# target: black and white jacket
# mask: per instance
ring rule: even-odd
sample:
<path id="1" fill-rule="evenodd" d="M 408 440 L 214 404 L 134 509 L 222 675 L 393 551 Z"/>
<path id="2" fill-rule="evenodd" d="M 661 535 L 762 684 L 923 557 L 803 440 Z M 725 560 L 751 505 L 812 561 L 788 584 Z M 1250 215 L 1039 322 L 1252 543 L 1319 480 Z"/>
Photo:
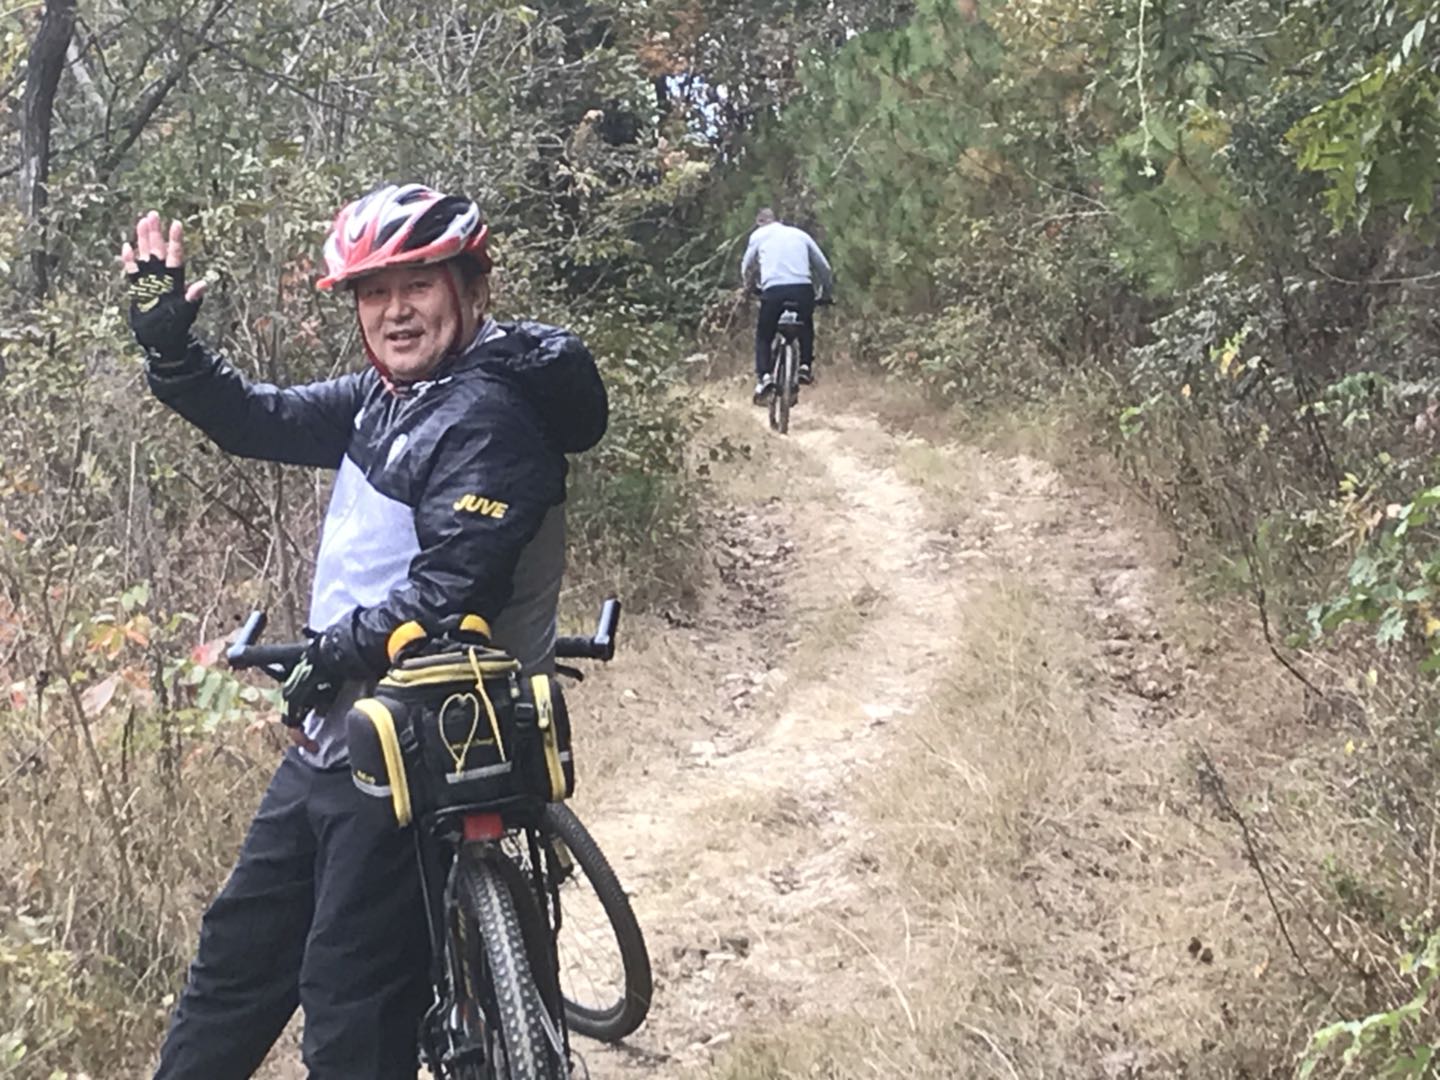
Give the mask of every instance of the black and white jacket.
<path id="1" fill-rule="evenodd" d="M 609 417 L 606 393 L 592 357 L 576 336 L 545 324 L 486 322 L 467 351 L 446 363 L 435 378 L 391 391 L 373 370 L 288 389 L 252 382 L 200 342 L 194 340 L 180 364 L 150 366 L 148 382 L 157 397 L 207 434 L 222 449 L 241 456 L 338 470 L 318 552 L 309 618 L 311 628 L 331 631 L 353 688 L 323 716 L 311 715 L 306 732 L 321 746 L 311 763 L 327 767 L 344 759 L 343 715 L 350 698 L 388 667 L 387 642 L 394 629 L 413 620 L 425 626 L 458 614 L 476 613 L 491 623 L 493 639 L 534 670 L 553 664 L 555 612 L 564 564 L 565 454 L 588 449 L 601 439 Z"/>

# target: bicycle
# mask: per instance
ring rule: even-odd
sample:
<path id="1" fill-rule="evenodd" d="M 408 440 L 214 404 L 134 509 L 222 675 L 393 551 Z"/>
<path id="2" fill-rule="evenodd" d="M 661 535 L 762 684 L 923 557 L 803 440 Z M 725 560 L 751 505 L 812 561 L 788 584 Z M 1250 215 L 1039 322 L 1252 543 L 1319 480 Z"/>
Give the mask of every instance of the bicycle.
<path id="1" fill-rule="evenodd" d="M 799 399 L 799 371 L 801 359 L 799 337 L 802 326 L 799 304 L 793 301 L 785 301 L 770 348 L 772 361 L 770 376 L 773 389 L 769 399 L 769 421 L 771 428 L 781 434 L 788 433 L 790 412 Z M 815 306 L 830 306 L 834 301 L 827 299 L 818 299 Z"/>
<path id="2" fill-rule="evenodd" d="M 541 826 L 561 844 L 559 855 L 572 855 L 585 881 L 571 874 L 560 882 L 569 933 L 561 940 L 560 967 L 566 1019 L 571 1029 L 589 1038 L 615 1044 L 637 1030 L 647 1016 L 653 993 L 653 975 L 643 935 L 626 893 L 600 847 L 572 810 L 565 803 L 550 803 Z M 556 646 L 557 660 L 585 659 L 606 662 L 613 658 L 620 606 L 618 600 L 608 600 L 602 608 L 595 636 L 559 636 Z M 612 956 L 608 978 L 593 977 L 603 962 L 594 959 L 595 949 L 606 950 L 612 943 L 619 958 Z M 556 672 L 579 682 L 585 678 L 581 670 L 559 664 Z M 588 944 L 589 961 L 578 954 Z M 588 995 L 579 987 L 582 981 L 590 987 Z M 618 958 L 619 978 L 613 969 Z"/>
<path id="3" fill-rule="evenodd" d="M 631 1033 L 646 1016 L 651 992 L 651 972 L 643 938 L 625 894 L 599 848 L 575 815 L 558 802 L 539 809 L 518 805 L 459 805 L 421 813 L 413 830 L 431 945 L 431 979 L 436 994 L 418 1032 L 419 1059 L 437 1080 L 566 1080 L 571 1074 L 570 1029 L 610 1041 Z M 620 957 L 622 984 L 586 1003 L 562 992 L 559 950 L 563 890 L 582 911 L 583 882 L 589 885 L 611 928 Z M 254 668 L 282 681 L 302 655 L 306 643 L 256 645 L 266 623 L 263 611 L 251 614 L 226 655 L 232 669 Z M 595 636 L 559 639 L 556 656 L 603 660 L 612 658 L 621 605 L 614 599 L 605 602 Z"/>

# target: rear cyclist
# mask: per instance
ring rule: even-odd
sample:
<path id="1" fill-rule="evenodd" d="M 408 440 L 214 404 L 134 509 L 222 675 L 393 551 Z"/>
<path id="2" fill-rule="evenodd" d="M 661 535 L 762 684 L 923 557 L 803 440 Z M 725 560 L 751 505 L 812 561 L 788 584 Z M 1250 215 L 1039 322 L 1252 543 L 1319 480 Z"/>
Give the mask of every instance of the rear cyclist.
<path id="1" fill-rule="evenodd" d="M 799 382 L 806 385 L 813 381 L 814 343 L 813 313 L 818 293 L 821 302 L 829 302 L 833 293 L 833 279 L 830 266 L 815 241 L 801 229 L 779 222 L 773 210 L 767 207 L 758 211 L 741 268 L 742 283 L 748 287 L 758 283 L 761 299 L 755 338 L 755 366 L 757 379 L 753 401 L 763 406 L 774 391 L 770 349 L 781 316 L 787 304 L 793 304 L 799 316 L 801 360 L 798 372 Z"/>

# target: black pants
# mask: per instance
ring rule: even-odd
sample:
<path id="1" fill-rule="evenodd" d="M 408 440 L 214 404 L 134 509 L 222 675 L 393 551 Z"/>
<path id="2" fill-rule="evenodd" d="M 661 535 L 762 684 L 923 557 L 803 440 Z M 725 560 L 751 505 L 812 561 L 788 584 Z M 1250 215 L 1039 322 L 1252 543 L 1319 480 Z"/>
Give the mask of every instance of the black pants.
<path id="1" fill-rule="evenodd" d="M 772 369 L 771 344 L 777 331 L 778 323 L 787 302 L 794 302 L 800 319 L 799 338 L 802 364 L 813 365 L 814 343 L 813 315 L 815 304 L 815 292 L 812 284 L 775 286 L 767 289 L 762 293 L 755 338 L 755 361 L 757 378 L 767 373 Z"/>
<path id="2" fill-rule="evenodd" d="M 304 1013 L 303 1055 L 311 1080 L 416 1080 L 418 1022 L 429 1002 L 428 942 L 412 833 L 396 829 L 387 804 L 358 792 L 347 770 L 319 771 L 304 764 L 291 752 L 277 770 L 257 812 L 229 880 L 204 917 L 197 954 L 161 1054 L 156 1080 L 243 1080 L 253 1074 L 299 1004 Z"/>

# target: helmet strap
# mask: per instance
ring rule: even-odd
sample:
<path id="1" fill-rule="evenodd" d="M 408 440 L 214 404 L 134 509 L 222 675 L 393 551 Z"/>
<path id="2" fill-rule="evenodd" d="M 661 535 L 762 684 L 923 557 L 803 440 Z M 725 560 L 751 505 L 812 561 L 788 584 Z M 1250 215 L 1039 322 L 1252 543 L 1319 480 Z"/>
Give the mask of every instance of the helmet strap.
<path id="1" fill-rule="evenodd" d="M 447 356 L 455 355 L 468 343 L 465 339 L 465 310 L 462 305 L 462 300 L 458 281 L 459 271 L 453 259 L 444 265 L 445 273 L 444 277 L 450 293 L 457 321 L 454 337 L 446 351 Z"/>

